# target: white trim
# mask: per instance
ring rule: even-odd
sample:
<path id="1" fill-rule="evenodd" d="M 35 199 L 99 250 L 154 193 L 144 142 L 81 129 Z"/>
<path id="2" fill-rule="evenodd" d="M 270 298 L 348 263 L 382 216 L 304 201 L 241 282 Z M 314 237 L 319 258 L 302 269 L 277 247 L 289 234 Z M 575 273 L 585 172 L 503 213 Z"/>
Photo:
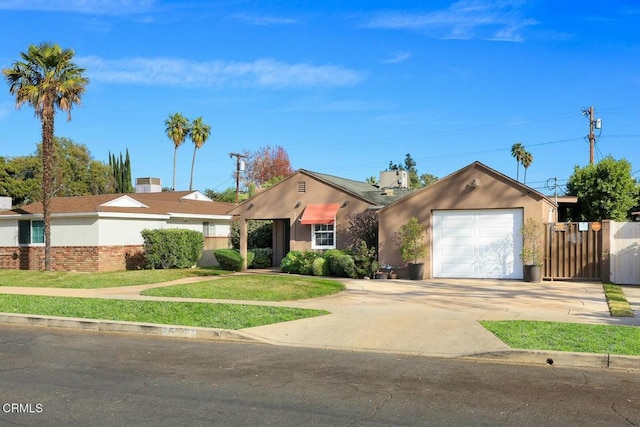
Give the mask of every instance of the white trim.
<path id="1" fill-rule="evenodd" d="M 141 202 L 127 195 L 121 196 L 101 204 L 100 206 L 109 207 L 134 208 L 148 208 L 148 206 Z"/>
<path id="2" fill-rule="evenodd" d="M 334 223 L 328 224 L 311 224 L 311 249 L 336 249 L 336 241 L 337 237 L 336 232 L 336 226 L 335 221 Z M 318 226 L 329 226 L 329 225 L 333 228 L 332 232 L 333 236 L 333 245 L 316 245 L 316 232 L 315 227 Z M 329 231 L 325 231 L 324 233 L 329 233 Z"/>
<path id="3" fill-rule="evenodd" d="M 199 214 L 177 213 L 171 213 L 171 212 L 167 214 L 172 218 L 199 219 L 212 219 L 231 220 L 233 216 L 229 215 L 204 214 Z"/>
<path id="4" fill-rule="evenodd" d="M 189 200 L 204 201 L 213 202 L 213 200 L 208 197 L 204 194 L 197 190 L 182 197 L 180 198 L 182 199 Z"/>

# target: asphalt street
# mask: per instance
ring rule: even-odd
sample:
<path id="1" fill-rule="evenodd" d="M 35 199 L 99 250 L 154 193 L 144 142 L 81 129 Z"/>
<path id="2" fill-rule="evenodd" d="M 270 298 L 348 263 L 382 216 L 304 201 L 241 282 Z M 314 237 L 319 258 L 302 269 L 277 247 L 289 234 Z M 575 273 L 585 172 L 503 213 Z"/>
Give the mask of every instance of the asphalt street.
<path id="1" fill-rule="evenodd" d="M 533 366 L 402 355 L 288 347 L 260 344 L 204 341 L 193 339 L 162 338 L 9 326 L 0 327 L 0 425 L 154 425 L 323 425 L 519 425 L 528 426 L 559 425 L 592 425 L 621 426 L 640 425 L 640 373 L 633 370 L 581 369 L 550 366 Z"/>

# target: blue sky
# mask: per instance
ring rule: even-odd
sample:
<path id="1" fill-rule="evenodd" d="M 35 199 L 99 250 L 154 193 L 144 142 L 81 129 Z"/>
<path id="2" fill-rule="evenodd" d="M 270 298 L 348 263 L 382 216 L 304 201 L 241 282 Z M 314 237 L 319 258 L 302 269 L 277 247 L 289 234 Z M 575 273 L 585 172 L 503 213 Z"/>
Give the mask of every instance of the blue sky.
<path id="1" fill-rule="evenodd" d="M 10 67 L 28 45 L 48 41 L 76 50 L 76 62 L 86 69 L 90 82 L 82 105 L 74 109 L 69 123 L 64 114 L 57 115 L 56 134 L 87 145 L 95 159 L 107 162 L 107 153 L 130 151 L 134 177 L 161 177 L 164 186 L 171 186 L 173 145 L 164 133 L 164 119 L 177 111 L 192 119 L 201 116 L 212 128 L 212 136 L 197 153 L 194 188 L 222 190 L 233 185 L 235 162 L 228 153 L 278 144 L 288 151 L 292 166 L 359 180 L 378 175 L 391 161 L 402 162 L 407 152 L 416 160 L 419 172 L 443 177 L 477 160 L 515 179 L 516 163 L 509 151 L 513 143 L 521 142 L 534 158 L 526 179 L 531 186 L 542 191 L 550 177 L 564 184 L 576 165 L 583 166 L 589 162 L 588 121 L 580 111 L 593 105 L 603 125 L 596 146 L 596 161 L 608 155 L 629 160 L 635 177 L 640 179 L 640 4 L 628 1 L 471 1 L 350 1 L 292 2 L 288 1 L 32 0 L 0 0 L 0 68 Z M 41 131 L 30 106 L 17 111 L 6 84 L 0 92 L 0 155 L 15 156 L 34 153 Z M 178 150 L 177 189 L 188 189 L 193 146 L 189 140 Z"/>

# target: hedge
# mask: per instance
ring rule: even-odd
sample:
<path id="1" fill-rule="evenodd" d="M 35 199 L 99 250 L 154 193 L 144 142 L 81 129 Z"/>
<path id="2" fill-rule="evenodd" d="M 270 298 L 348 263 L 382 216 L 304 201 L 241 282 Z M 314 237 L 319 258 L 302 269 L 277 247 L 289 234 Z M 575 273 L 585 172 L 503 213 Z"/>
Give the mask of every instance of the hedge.
<path id="1" fill-rule="evenodd" d="M 244 260 L 238 251 L 234 249 L 218 249 L 213 252 L 216 259 L 222 268 L 226 270 L 233 271 L 239 271 L 242 269 Z M 254 257 L 253 253 L 249 252 L 247 254 L 247 262 L 248 266 L 252 262 Z"/>
<path id="2" fill-rule="evenodd" d="M 179 229 L 146 229 L 141 232 L 144 241 L 143 245 L 146 262 L 148 267 L 153 269 L 158 268 L 168 269 L 173 267 L 182 268 L 188 268 L 194 266 L 201 256 L 204 245 L 204 239 L 202 233 L 193 230 Z"/>

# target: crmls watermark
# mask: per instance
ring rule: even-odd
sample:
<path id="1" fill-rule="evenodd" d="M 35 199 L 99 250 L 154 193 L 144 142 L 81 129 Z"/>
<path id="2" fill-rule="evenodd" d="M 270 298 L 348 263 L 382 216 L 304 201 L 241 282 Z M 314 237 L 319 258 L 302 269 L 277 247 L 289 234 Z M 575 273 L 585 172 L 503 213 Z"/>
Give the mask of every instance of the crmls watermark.
<path id="1" fill-rule="evenodd" d="M 31 404 L 33 403 L 4 403 L 1 408 L 3 413 L 21 413 L 38 414 L 43 411 L 43 405 L 40 403 Z"/>

